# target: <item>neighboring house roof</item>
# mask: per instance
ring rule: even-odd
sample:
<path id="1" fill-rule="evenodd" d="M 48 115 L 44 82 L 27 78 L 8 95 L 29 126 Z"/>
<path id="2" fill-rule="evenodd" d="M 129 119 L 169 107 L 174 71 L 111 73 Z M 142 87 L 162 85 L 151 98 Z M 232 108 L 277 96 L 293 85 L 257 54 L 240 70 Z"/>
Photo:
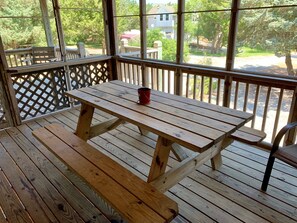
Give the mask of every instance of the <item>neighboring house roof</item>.
<path id="1" fill-rule="evenodd" d="M 168 5 L 158 4 L 160 5 L 155 5 L 148 13 L 148 14 L 152 14 L 167 13 L 171 13 L 175 12 L 174 8 L 172 6 Z"/>

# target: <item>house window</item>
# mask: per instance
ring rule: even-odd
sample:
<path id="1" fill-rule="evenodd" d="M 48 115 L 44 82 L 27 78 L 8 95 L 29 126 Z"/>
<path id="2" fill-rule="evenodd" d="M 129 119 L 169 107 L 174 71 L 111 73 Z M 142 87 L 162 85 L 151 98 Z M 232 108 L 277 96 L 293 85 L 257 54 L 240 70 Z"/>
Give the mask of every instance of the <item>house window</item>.
<path id="1" fill-rule="evenodd" d="M 163 21 L 163 14 L 161 14 L 160 17 L 160 21 Z"/>
<path id="2" fill-rule="evenodd" d="M 169 14 L 166 14 L 166 19 L 168 22 L 169 18 Z"/>

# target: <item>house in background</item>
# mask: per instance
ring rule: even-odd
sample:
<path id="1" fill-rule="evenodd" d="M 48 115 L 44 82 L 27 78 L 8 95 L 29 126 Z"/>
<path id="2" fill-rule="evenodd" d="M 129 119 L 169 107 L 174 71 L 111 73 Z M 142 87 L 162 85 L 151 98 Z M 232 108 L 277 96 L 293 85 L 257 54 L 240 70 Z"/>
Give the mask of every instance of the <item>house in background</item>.
<path id="1" fill-rule="evenodd" d="M 148 18 L 147 25 L 148 23 L 148 29 L 155 29 L 157 28 L 161 30 L 165 34 L 168 39 L 176 39 L 176 33 L 175 29 L 176 23 L 176 14 L 170 14 L 175 12 L 174 8 L 170 5 L 166 5 L 158 4 L 153 7 L 148 13 L 149 14 L 147 18 Z"/>

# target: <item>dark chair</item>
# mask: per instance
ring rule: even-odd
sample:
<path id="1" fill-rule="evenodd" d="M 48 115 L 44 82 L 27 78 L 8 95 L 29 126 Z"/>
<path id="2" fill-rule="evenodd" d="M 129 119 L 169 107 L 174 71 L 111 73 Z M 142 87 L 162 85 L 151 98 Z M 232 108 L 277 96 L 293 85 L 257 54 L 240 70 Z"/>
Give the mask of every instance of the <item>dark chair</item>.
<path id="1" fill-rule="evenodd" d="M 296 127 L 297 126 L 297 122 L 292 123 L 288 124 L 280 130 L 275 139 L 270 154 L 266 168 L 261 188 L 264 192 L 265 190 L 266 192 L 269 181 L 273 166 L 275 158 L 277 158 L 290 165 L 296 168 L 297 168 L 297 144 L 295 144 L 283 147 L 279 147 L 280 142 L 283 137 L 286 133 L 289 130 Z"/>

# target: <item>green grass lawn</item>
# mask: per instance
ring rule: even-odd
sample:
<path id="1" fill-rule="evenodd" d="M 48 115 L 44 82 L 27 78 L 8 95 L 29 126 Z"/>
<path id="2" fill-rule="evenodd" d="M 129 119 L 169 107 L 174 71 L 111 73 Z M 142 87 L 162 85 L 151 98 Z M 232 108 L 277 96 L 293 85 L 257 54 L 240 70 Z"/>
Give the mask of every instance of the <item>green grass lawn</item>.
<path id="1" fill-rule="evenodd" d="M 236 55 L 236 57 L 243 57 L 260 56 L 274 56 L 274 52 L 272 51 L 264 50 L 260 49 L 256 49 L 247 47 L 241 47 Z M 190 54 L 200 56 L 210 56 L 225 57 L 226 55 L 227 54 L 223 52 L 215 54 L 212 54 L 206 51 L 203 51 L 199 49 L 192 49 L 191 51 L 190 49 Z"/>
<path id="2" fill-rule="evenodd" d="M 274 52 L 266 50 L 259 49 L 255 49 L 247 47 L 242 47 L 239 49 L 239 53 L 236 54 L 237 57 L 243 57 L 260 56 L 274 56 Z"/>

